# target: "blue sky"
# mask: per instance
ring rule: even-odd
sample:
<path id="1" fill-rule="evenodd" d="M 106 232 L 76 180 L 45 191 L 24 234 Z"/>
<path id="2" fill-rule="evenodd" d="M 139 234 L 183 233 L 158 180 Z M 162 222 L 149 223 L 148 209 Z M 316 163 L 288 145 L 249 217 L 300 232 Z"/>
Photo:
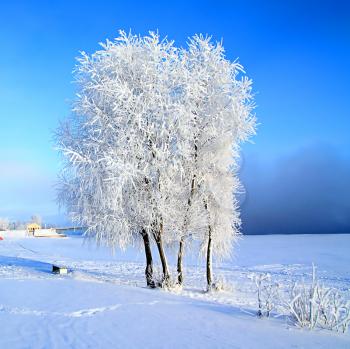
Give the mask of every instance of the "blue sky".
<path id="1" fill-rule="evenodd" d="M 118 28 L 144 34 L 149 30 L 159 30 L 160 34 L 175 40 L 178 45 L 185 45 L 187 37 L 197 33 L 211 34 L 216 40 L 223 40 L 228 59 L 239 58 L 247 73 L 253 80 L 257 106 L 256 112 L 260 125 L 253 144 L 244 145 L 241 176 L 247 191 L 242 204 L 243 229 L 246 233 L 307 232 L 350 232 L 350 119 L 348 102 L 350 98 L 350 4 L 346 1 L 199 1 L 147 2 L 62 0 L 58 1 L 14 1 L 0 2 L 0 216 L 24 220 L 34 213 L 40 214 L 48 221 L 61 221 L 55 201 L 54 184 L 59 167 L 58 158 L 53 149 L 52 134 L 59 121 L 68 115 L 70 102 L 74 97 L 74 87 L 71 82 L 75 59 L 81 49 L 91 53 L 99 47 L 97 43 L 116 36 Z"/>

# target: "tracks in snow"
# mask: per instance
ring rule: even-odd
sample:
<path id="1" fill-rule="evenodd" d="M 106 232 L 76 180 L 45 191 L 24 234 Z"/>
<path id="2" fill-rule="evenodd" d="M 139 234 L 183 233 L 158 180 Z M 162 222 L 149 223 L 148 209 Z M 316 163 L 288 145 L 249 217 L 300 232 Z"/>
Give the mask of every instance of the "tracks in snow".
<path id="1" fill-rule="evenodd" d="M 90 308 L 77 310 L 70 312 L 65 312 L 45 311 L 33 309 L 13 307 L 7 307 L 0 304 L 0 315 L 4 313 L 7 314 L 25 316 L 35 316 L 42 317 L 53 316 L 57 317 L 78 318 L 90 317 L 95 316 L 102 313 L 116 311 L 117 309 L 124 308 L 130 306 L 137 306 L 141 305 L 146 306 L 153 306 L 160 303 L 165 304 L 176 305 L 181 303 L 179 302 L 166 301 L 152 300 L 154 301 L 143 302 L 119 303 L 107 306 L 101 307 Z"/>

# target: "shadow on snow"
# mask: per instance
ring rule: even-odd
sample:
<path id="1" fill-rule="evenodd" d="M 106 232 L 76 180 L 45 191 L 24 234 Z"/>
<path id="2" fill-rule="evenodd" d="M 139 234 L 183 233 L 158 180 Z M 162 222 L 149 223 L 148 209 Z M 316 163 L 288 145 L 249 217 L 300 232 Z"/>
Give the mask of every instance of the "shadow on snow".
<path id="1" fill-rule="evenodd" d="M 27 258 L 15 257 L 4 256 L 0 256 L 0 266 L 17 267 L 32 269 L 38 272 L 47 273 L 51 273 L 52 271 L 52 264 L 40 261 Z"/>

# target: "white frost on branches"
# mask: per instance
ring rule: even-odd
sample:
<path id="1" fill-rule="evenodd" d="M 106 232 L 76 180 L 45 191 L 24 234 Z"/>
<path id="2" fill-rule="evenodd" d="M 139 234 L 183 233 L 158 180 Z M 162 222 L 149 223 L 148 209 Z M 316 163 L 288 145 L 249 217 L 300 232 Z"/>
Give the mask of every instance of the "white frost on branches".
<path id="1" fill-rule="evenodd" d="M 204 231 L 204 238 L 200 235 L 200 240 L 204 242 L 202 246 L 205 250 L 210 226 L 210 231 L 213 243 L 213 250 L 217 257 L 227 257 L 230 253 L 234 242 L 239 232 L 240 220 L 237 201 L 235 196 L 240 189 L 240 185 L 237 174 L 237 161 L 239 157 L 239 146 L 241 142 L 247 140 L 255 131 L 256 120 L 251 113 L 253 107 L 251 91 L 251 81 L 246 78 L 237 78 L 243 71 L 242 65 L 233 63 L 224 58 L 224 50 L 221 43 L 212 44 L 210 38 L 196 35 L 190 40 L 188 50 L 183 53 L 188 74 L 188 108 L 192 115 L 190 143 L 193 145 L 191 155 L 186 164 L 187 188 L 194 177 L 194 201 L 201 212 L 193 211 L 190 221 L 199 217 L 206 217 L 198 222 L 197 231 Z"/>
<path id="2" fill-rule="evenodd" d="M 294 283 L 291 289 L 290 296 L 290 300 L 287 304 L 291 315 L 297 325 L 301 327 L 305 327 L 311 329 L 318 327 L 345 333 L 349 327 L 350 321 L 350 302 L 345 300 L 339 292 L 335 289 L 326 287 L 320 284 L 317 278 L 315 268 L 313 265 L 312 278 L 312 283 L 308 286 L 303 283 L 300 284 Z"/>
<path id="3" fill-rule="evenodd" d="M 6 218 L 1 218 L 0 216 L 0 230 L 5 230 L 9 229 L 9 224 L 10 224 L 8 219 Z"/>
<path id="4" fill-rule="evenodd" d="M 152 230 L 155 224 L 159 224 L 164 202 L 162 182 L 166 180 L 170 167 L 175 165 L 175 153 L 172 148 L 176 145 L 176 120 L 181 114 L 178 109 L 182 108 L 178 100 L 171 95 L 176 85 L 176 62 L 178 58 L 176 51 L 171 42 L 159 40 L 159 36 L 151 33 L 148 37 L 142 38 L 121 32 L 121 36 L 113 42 L 108 41 L 103 45 L 103 49 L 90 56 L 83 53 L 77 68 L 76 77 L 79 89 L 73 115 L 66 126 L 61 127 L 58 137 L 60 150 L 65 156 L 66 165 L 59 197 L 67 204 L 74 220 L 88 227 L 88 233 L 94 233 L 98 241 L 102 241 L 111 246 L 125 247 L 132 242 L 142 229 Z"/>
<path id="5" fill-rule="evenodd" d="M 322 285 L 318 279 L 316 273 L 316 269 L 313 265 L 311 283 L 301 282 L 294 282 L 287 286 L 287 293 L 283 296 L 280 289 L 280 285 L 271 281 L 271 275 L 262 273 L 252 276 L 255 282 L 257 294 L 258 317 L 269 317 L 272 311 L 280 310 L 283 313 L 288 314 L 293 323 L 298 327 L 311 329 L 320 328 L 344 333 L 348 330 L 350 323 L 350 303 L 339 290 Z"/>
<path id="6" fill-rule="evenodd" d="M 258 311 L 257 313 L 258 317 L 270 317 L 272 311 L 276 310 L 277 304 L 279 297 L 279 290 L 280 284 L 271 282 L 271 274 L 260 273 L 254 276 L 254 280 L 256 287 L 257 296 L 258 304 Z"/>
<path id="7" fill-rule="evenodd" d="M 237 172 L 240 144 L 254 134 L 256 121 L 252 113 L 251 81 L 243 76 L 243 69 L 239 64 L 228 61 L 224 56 L 224 49 L 220 43 L 213 44 L 209 37 L 195 36 L 189 40 L 188 49 L 177 49 L 171 41 L 160 39 L 159 35 L 151 32 L 148 36 L 142 37 L 121 31 L 119 37 L 102 45 L 102 49 L 90 55 L 83 52 L 78 60 L 75 75 L 78 90 L 71 117 L 61 125 L 57 133 L 57 148 L 63 156 L 64 165 L 59 186 L 59 201 L 66 206 L 73 220 L 87 228 L 87 234 L 95 236 L 98 243 L 104 243 L 112 247 L 124 248 L 139 241 L 142 234 L 148 233 L 157 243 L 175 247 L 179 241 L 200 240 L 203 250 L 211 238 L 213 253 L 218 257 L 228 256 L 239 232 L 240 221 L 237 201 L 235 197 L 240 188 Z"/>

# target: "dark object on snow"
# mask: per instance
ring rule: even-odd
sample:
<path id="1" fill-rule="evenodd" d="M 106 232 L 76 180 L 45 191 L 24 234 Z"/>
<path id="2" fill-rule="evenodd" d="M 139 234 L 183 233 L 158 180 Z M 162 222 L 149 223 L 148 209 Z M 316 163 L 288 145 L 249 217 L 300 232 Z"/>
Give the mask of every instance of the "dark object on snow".
<path id="1" fill-rule="evenodd" d="M 54 265 L 52 265 L 52 273 L 59 274 L 68 274 L 68 271 L 67 267 L 61 266 L 61 267 Z"/>

